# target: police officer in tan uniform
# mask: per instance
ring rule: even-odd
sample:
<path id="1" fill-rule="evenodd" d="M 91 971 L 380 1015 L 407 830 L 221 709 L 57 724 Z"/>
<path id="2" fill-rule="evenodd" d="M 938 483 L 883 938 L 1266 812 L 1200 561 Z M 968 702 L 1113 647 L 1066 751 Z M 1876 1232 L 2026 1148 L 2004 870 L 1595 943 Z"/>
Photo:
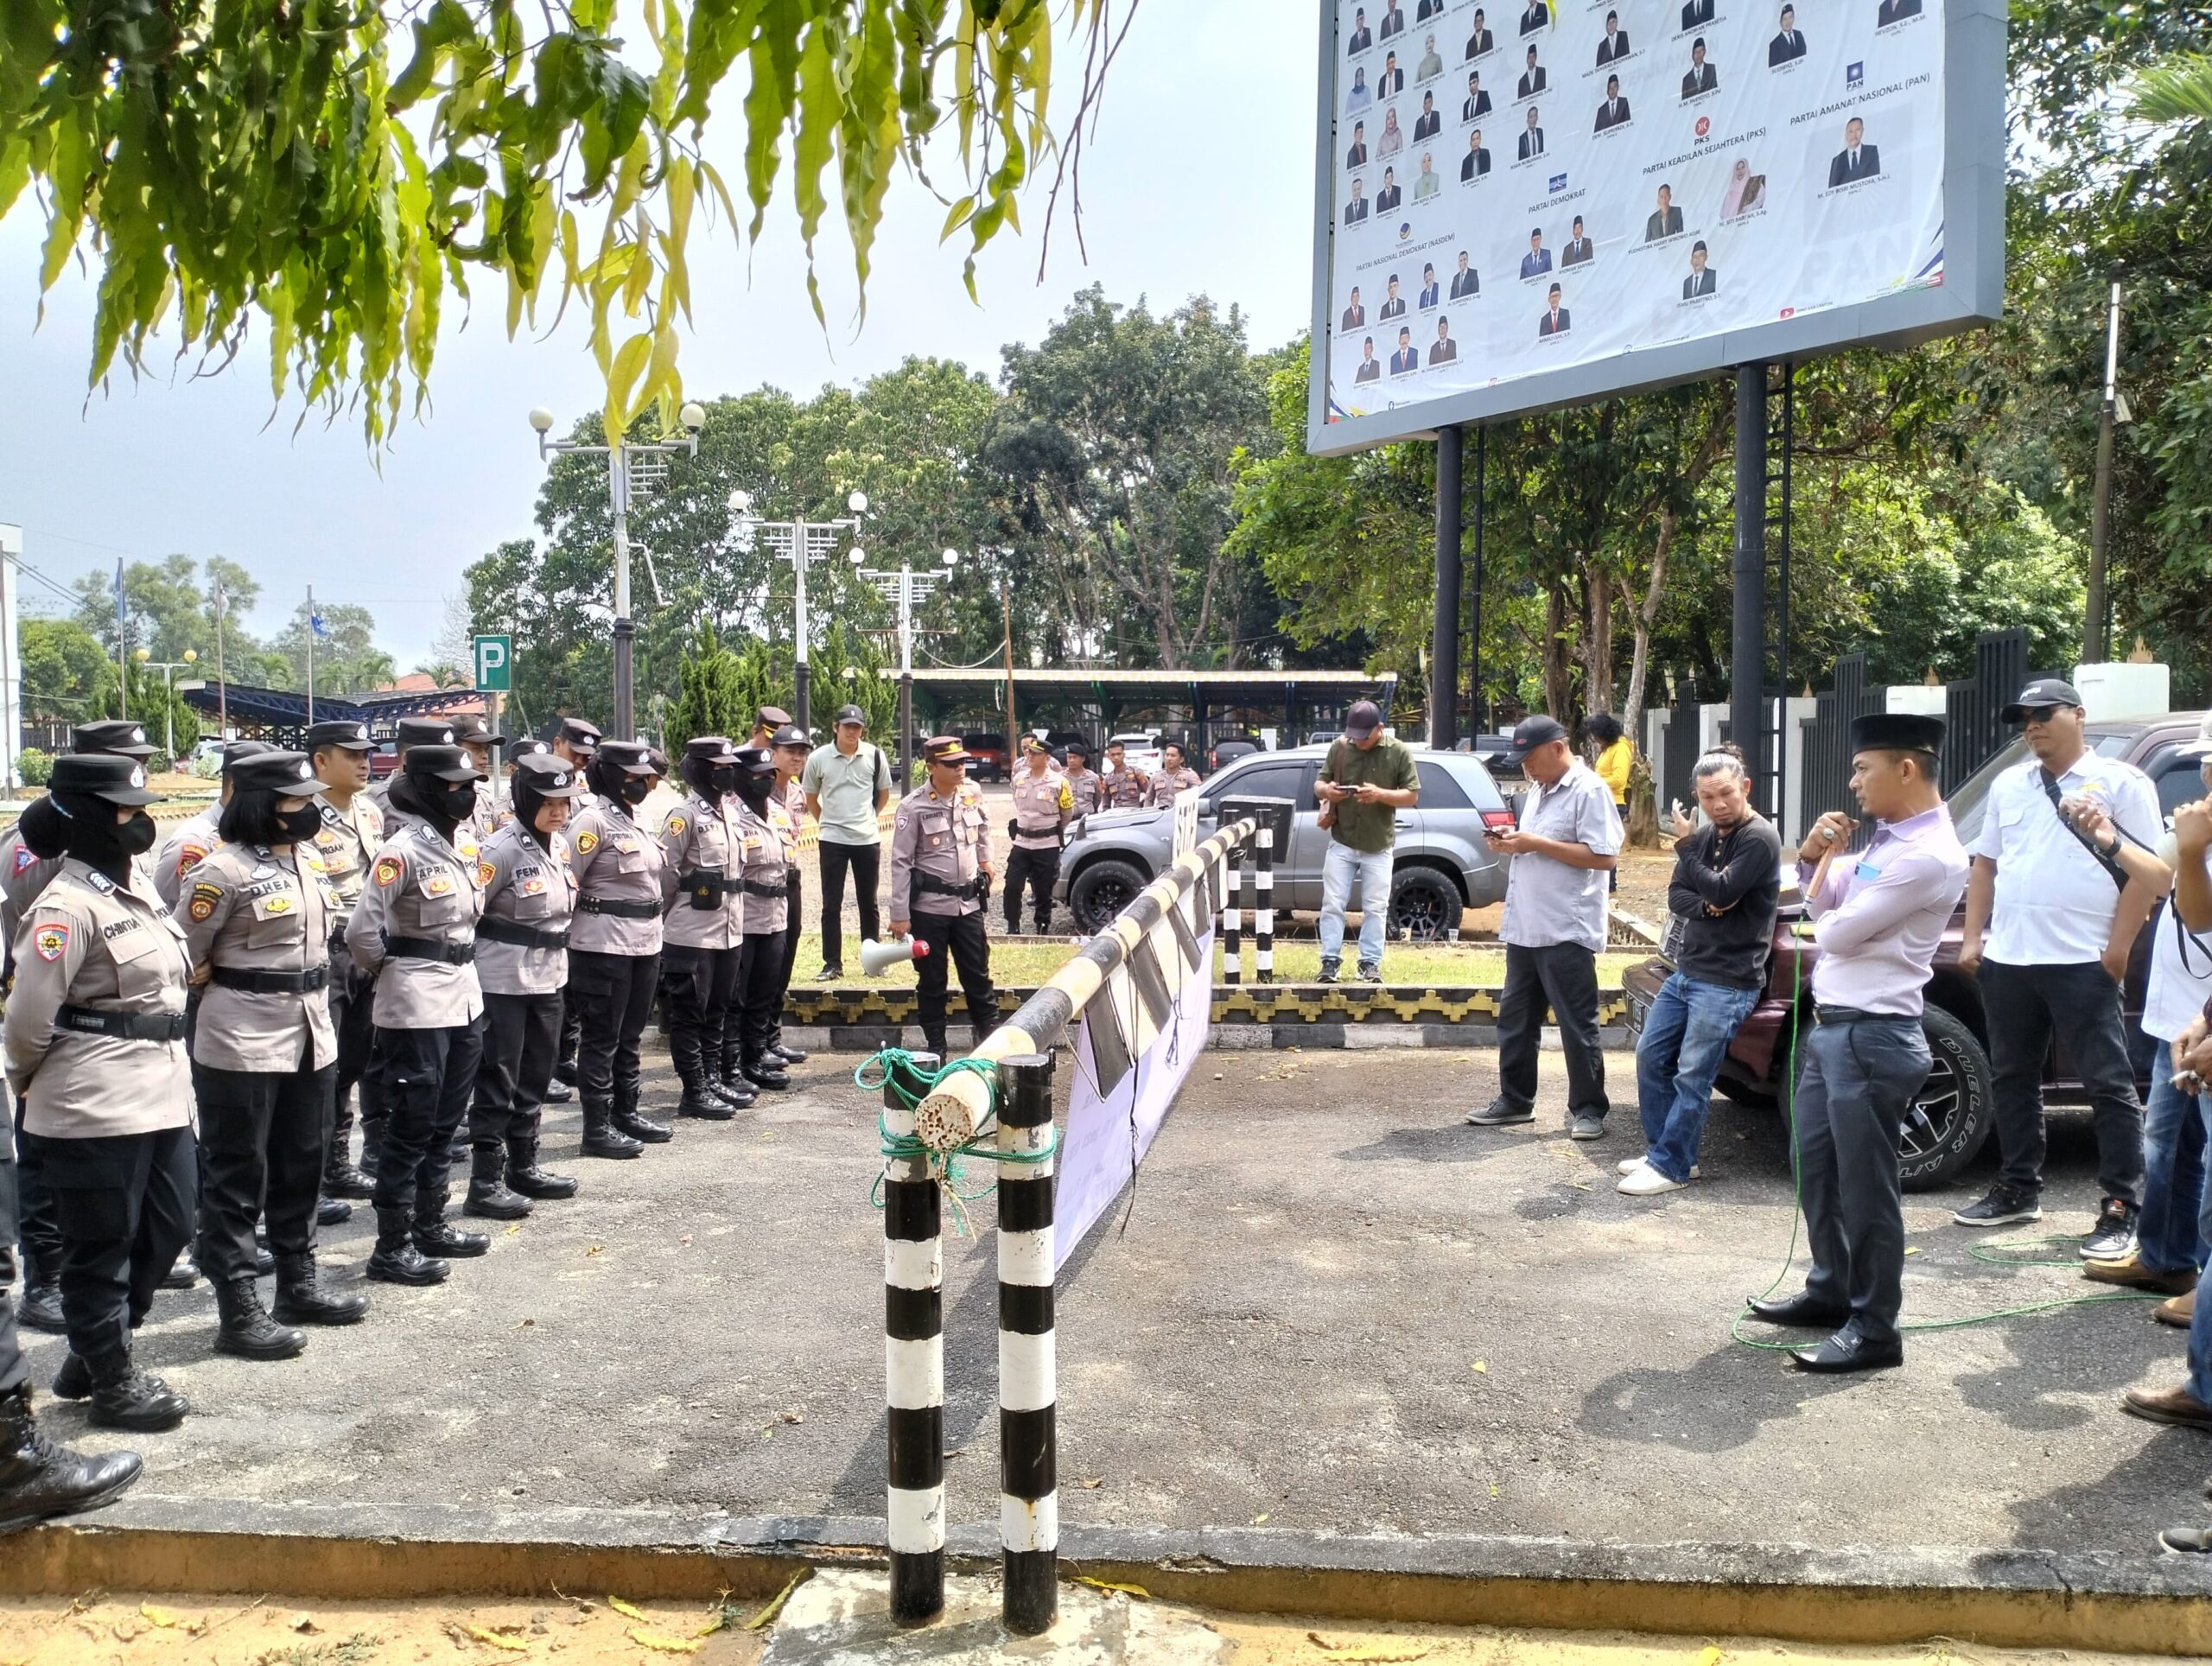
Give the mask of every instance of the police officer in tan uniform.
<path id="1" fill-rule="evenodd" d="M 1172 808 L 1178 792 L 1201 784 L 1197 773 L 1187 766 L 1185 755 L 1179 743 L 1168 741 L 1162 747 L 1163 767 L 1159 773 L 1151 778 L 1149 801 L 1154 806 Z"/>
<path id="2" fill-rule="evenodd" d="M 153 879 L 157 896 L 164 906 L 173 909 L 182 889 L 184 878 L 219 841 L 218 820 L 232 792 L 232 773 L 235 766 L 249 758 L 273 749 L 264 742 L 244 740 L 231 741 L 224 750 L 218 799 L 188 819 L 168 829 L 152 862 Z"/>
<path id="3" fill-rule="evenodd" d="M 1119 741 L 1110 741 L 1106 751 L 1108 768 L 1100 779 L 1098 809 L 1142 808 L 1149 802 L 1150 778 L 1127 763 L 1124 747 Z"/>
<path id="4" fill-rule="evenodd" d="M 1033 735 L 1024 741 L 1025 768 L 1014 778 L 1014 813 L 1009 827 L 1012 843 L 1003 895 L 1007 932 L 1018 932 L 1025 887 L 1032 893 L 1037 932 L 1048 931 L 1060 861 L 1062 832 L 1075 810 L 1075 796 L 1066 777 L 1055 766 L 1051 751 L 1043 741 Z"/>
<path id="5" fill-rule="evenodd" d="M 485 1255 L 489 1237 L 457 1230 L 446 1222 L 452 1145 L 470 1103 L 483 1046 L 485 1007 L 474 966 L 476 923 L 482 904 L 477 849 L 467 831 L 479 773 L 457 746 L 412 746 L 388 794 L 388 832 L 346 932 L 355 961 L 375 982 L 375 1020 L 386 1128 L 375 1180 L 378 1241 L 366 1270 L 371 1280 L 415 1285 L 440 1282 L 449 1275 L 448 1258 Z"/>
<path id="6" fill-rule="evenodd" d="M 737 754 L 726 737 L 696 736 L 688 743 L 679 766 L 690 794 L 664 817 L 662 826 L 663 885 L 671 900 L 664 921 L 662 978 L 671 1058 L 683 1091 L 677 1115 L 725 1121 L 754 1101 L 754 1091 L 740 1075 L 726 1084 L 721 1077 L 725 1024 L 734 1021 L 747 905 L 741 885 Z"/>
<path id="7" fill-rule="evenodd" d="M 29 1328 L 60 1334 L 64 1328 L 58 1285 L 62 1242 L 35 1156 L 15 1153 L 11 1130 L 15 1117 L 5 1094 L 0 1094 L 0 1254 L 12 1250 L 20 1233 L 22 1253 L 19 1318 Z M 0 962 L 6 963 L 0 981 L 12 975 L 12 948 L 24 913 L 61 868 L 61 857 L 40 858 L 24 844 L 20 825 L 0 839 Z M 72 752 L 124 756 L 143 766 L 154 754 L 140 724 L 128 720 L 106 720 L 75 727 L 72 732 Z M 133 857 L 139 877 L 133 884 L 143 895 L 153 896 L 150 854 Z M 196 1279 L 196 1269 L 187 1256 L 181 1258 L 171 1288 L 186 1288 Z"/>
<path id="8" fill-rule="evenodd" d="M 579 778 L 582 789 L 570 802 L 571 849 L 575 821 L 598 801 L 590 784 L 588 770 L 603 737 L 596 726 L 579 716 L 566 716 L 558 720 L 549 744 L 553 756 L 568 763 Z M 565 992 L 558 1055 L 553 1080 L 548 1089 L 548 1103 L 568 1103 L 578 1079 L 577 1059 L 581 1027 L 581 999 L 571 990 Z M 569 968 L 572 979 L 576 967 L 572 957 Z"/>
<path id="9" fill-rule="evenodd" d="M 554 1063 L 568 965 L 568 944 L 577 891 L 564 830 L 582 777 L 565 761 L 542 752 L 519 759 L 512 778 L 514 816 L 481 846 L 479 870 L 485 875 L 485 911 L 477 925 L 477 969 L 486 1002 L 487 1034 L 470 1112 L 473 1172 L 463 1212 L 497 1220 L 527 1216 L 533 1200 L 570 1199 L 578 1190 L 576 1180 L 537 1167 L 542 1103 Z"/>
<path id="10" fill-rule="evenodd" d="M 397 719 L 394 734 L 395 770 L 373 783 L 367 792 L 372 801 L 380 811 L 387 809 L 392 788 L 404 775 L 404 760 L 409 752 L 417 746 L 452 746 L 459 744 L 453 722 L 442 717 L 410 717 Z"/>
<path id="11" fill-rule="evenodd" d="M 601 744 L 585 776 L 597 800 L 574 820 L 569 840 L 579 896 L 570 938 L 570 995 L 582 1010 L 578 1088 L 584 1115 L 584 1155 L 632 1157 L 635 1142 L 664 1143 L 674 1130 L 640 1114 L 640 1038 L 656 993 L 663 939 L 663 855 L 659 841 L 634 820 L 634 811 L 647 795 L 652 766 L 645 745 L 612 741 Z"/>
<path id="12" fill-rule="evenodd" d="M 470 823 L 480 845 L 498 827 L 500 813 L 498 798 L 490 783 L 495 779 L 493 747 L 505 747 L 509 737 L 493 731 L 482 715 L 466 714 L 451 720 L 454 743 L 463 747 L 474 766 L 486 776 L 486 785 L 479 790 L 477 806 Z"/>
<path id="13" fill-rule="evenodd" d="M 978 791 L 965 777 L 969 757 L 956 737 L 938 735 L 923 745 L 930 780 L 901 800 L 894 823 L 889 883 L 892 932 L 899 938 L 912 931 L 931 951 L 918 962 L 918 1016 L 930 1050 L 947 1057 L 947 954 L 957 966 L 976 1045 L 995 1027 L 999 1016 L 983 912 L 993 876 L 987 816 Z"/>
<path id="14" fill-rule="evenodd" d="M 191 1230 L 195 1176 L 189 1067 L 183 1040 L 189 963 L 181 932 L 156 898 L 144 893 L 131 859 L 154 843 L 144 768 L 130 758 L 93 754 L 57 759 L 48 793 L 19 818 L 26 845 L 36 857 L 66 856 L 60 872 L 28 912 L 16 944 L 16 980 L 3 1024 L 8 1084 L 23 1106 L 21 1140 L 40 1162 L 62 1237 L 60 1294 L 72 1356 L 54 1383 L 58 1396 L 91 1399 L 91 1421 L 99 1427 L 156 1431 L 175 1428 L 188 1410 L 185 1400 L 133 1365 L 130 1338 Z"/>
<path id="15" fill-rule="evenodd" d="M 794 974 L 802 917 L 803 896 L 798 852 L 807 818 L 806 794 L 800 779 L 813 747 L 808 732 L 794 724 L 785 724 L 774 732 L 772 749 L 777 773 L 772 802 L 780 807 L 788 865 L 785 880 L 784 946 L 768 1051 L 787 1068 L 806 1062 L 808 1052 L 784 1040 L 783 1023 L 789 988 Z"/>
<path id="16" fill-rule="evenodd" d="M 1065 749 L 1065 775 L 1073 799 L 1072 813 L 1077 817 L 1091 813 L 1103 806 L 1103 779 L 1088 766 L 1091 749 L 1087 742 L 1077 740 L 1068 743 Z"/>
<path id="17" fill-rule="evenodd" d="M 193 1042 L 193 1081 L 200 1121 L 200 1263 L 214 1288 L 220 1319 L 215 1350 L 256 1360 L 292 1358 L 306 1347 L 306 1337 L 292 1324 L 348 1325 L 366 1314 L 366 1299 L 321 1292 L 315 1266 L 315 1229 L 337 1046 L 327 993 L 339 903 L 312 842 L 324 826 L 314 767 L 307 754 L 275 750 L 243 761 L 233 773 L 233 793 L 218 823 L 221 842 L 190 874 L 175 913 L 203 992 Z M 254 1224 L 265 1212 L 277 1277 L 276 1319 L 263 1310 L 257 1283 Z"/>
<path id="18" fill-rule="evenodd" d="M 780 1056 L 770 1051 L 778 1015 L 784 959 L 784 934 L 788 922 L 786 870 L 790 864 L 788 817 L 779 794 L 776 767 L 771 751 L 750 746 L 737 752 L 737 774 L 739 873 L 746 908 L 734 1033 L 725 1027 L 724 1061 L 755 1087 L 772 1091 L 788 1091 L 790 1079 Z"/>
<path id="19" fill-rule="evenodd" d="M 337 1045 L 332 1093 L 332 1131 L 323 1170 L 323 1195 L 332 1199 L 366 1200 L 373 1195 L 372 1169 L 384 1125 L 381 1115 L 369 1116 L 373 1089 L 365 1075 L 374 1034 L 372 986 L 345 944 L 344 925 L 366 883 L 370 863 L 385 838 L 384 815 L 368 795 L 373 745 L 366 725 L 355 720 L 315 723 L 304 736 L 318 780 L 317 801 L 321 824 L 312 843 L 339 903 L 331 938 L 329 1008 Z M 350 1097 L 359 1083 L 363 1103 L 364 1164 L 357 1167 L 351 1160 L 354 1116 Z"/>

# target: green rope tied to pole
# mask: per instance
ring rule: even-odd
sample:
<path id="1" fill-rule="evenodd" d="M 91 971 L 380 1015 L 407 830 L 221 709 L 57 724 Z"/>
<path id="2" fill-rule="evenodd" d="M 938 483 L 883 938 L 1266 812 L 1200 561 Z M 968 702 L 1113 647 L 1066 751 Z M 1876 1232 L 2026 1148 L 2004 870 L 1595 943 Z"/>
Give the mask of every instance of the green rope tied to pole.
<path id="1" fill-rule="evenodd" d="M 972 1157 L 992 1165 L 1039 1166 L 1052 1160 L 1059 1147 L 1058 1129 L 1048 1129 L 1046 1142 L 1036 1151 L 1000 1151 L 996 1146 L 998 1091 L 995 1061 L 972 1057 L 953 1060 L 933 1071 L 919 1067 L 908 1050 L 887 1046 L 863 1060 L 853 1071 L 855 1085 L 875 1094 L 889 1087 L 908 1110 L 916 1109 L 939 1084 L 963 1071 L 980 1076 L 989 1093 L 989 1109 L 970 1139 L 948 1150 L 931 1147 L 914 1135 L 893 1132 L 882 1113 L 879 1114 L 880 1149 L 885 1160 L 922 1160 L 952 1201 L 956 1234 L 969 1236 L 966 1204 L 987 1195 L 995 1184 L 995 1174 L 970 1191 L 960 1185 L 967 1171 L 963 1159 Z M 882 1205 L 882 1175 L 878 1175 L 872 1192 L 871 1202 L 879 1211 Z M 925 1084 L 921 1094 L 912 1093 L 904 1084 L 911 1078 Z"/>
<path id="2" fill-rule="evenodd" d="M 1795 1129 L 1795 1091 L 1798 1078 L 1797 1059 L 1802 1002 L 1803 957 L 1795 958 L 1787 1078 L 1784 1097 L 1796 1202 L 1789 1246 L 1777 1276 L 1757 1300 L 1764 1300 L 1786 1280 L 1792 1266 L 1802 1215 L 1802 1183 Z M 2088 1305 L 2161 1300 L 2156 1294 L 2118 1291 L 2051 1299 L 1955 1319 L 1900 1321 L 1900 1332 L 1936 1332 L 1983 1325 L 2000 1319 Z M 2045 1237 L 1970 1247 L 1967 1253 L 1974 1260 L 1999 1266 L 2079 1267 L 2079 1255 L 2063 1258 L 2024 1256 L 2010 1252 L 2079 1242 L 2069 1237 Z M 1802 1341 L 1770 1341 L 1745 1335 L 1740 1327 L 1751 1312 L 1748 1301 L 1732 1321 L 1731 1339 L 1746 1347 L 1765 1351 L 1788 1351 L 1807 1345 Z M 1795 925 L 1792 934 L 1802 938 L 1811 935 L 1806 922 Z"/>

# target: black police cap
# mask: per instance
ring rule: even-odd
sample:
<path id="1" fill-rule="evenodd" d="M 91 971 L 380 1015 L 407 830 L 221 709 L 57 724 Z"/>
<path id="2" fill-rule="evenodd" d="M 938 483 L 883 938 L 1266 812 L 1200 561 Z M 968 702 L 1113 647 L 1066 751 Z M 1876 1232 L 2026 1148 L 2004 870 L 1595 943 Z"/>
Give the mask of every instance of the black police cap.
<path id="1" fill-rule="evenodd" d="M 772 754 L 767 747 L 747 747 L 737 750 L 735 757 L 740 768 L 753 777 L 774 774 L 775 767 Z"/>
<path id="2" fill-rule="evenodd" d="M 374 743 L 365 722 L 346 720 L 318 722 L 308 727 L 304 738 L 308 752 L 328 748 L 339 748 L 364 752 L 372 749 Z"/>
<path id="3" fill-rule="evenodd" d="M 579 751 L 594 751 L 601 746 L 602 737 L 600 729 L 588 720 L 579 717 L 569 716 L 562 719 L 555 733 L 554 738 L 566 742 L 573 748 Z"/>
<path id="4" fill-rule="evenodd" d="M 569 760 L 554 757 L 546 752 L 523 754 L 516 760 L 514 783 L 517 792 L 525 791 L 537 798 L 569 799 L 576 797 L 582 788 L 580 774 Z"/>
<path id="5" fill-rule="evenodd" d="M 486 778 L 462 748 L 454 745 L 420 745 L 409 749 L 402 763 L 403 771 L 410 777 L 432 779 L 454 783 L 479 781 Z"/>
<path id="6" fill-rule="evenodd" d="M 641 742 L 607 741 L 600 745 L 598 760 L 628 773 L 643 776 L 655 773 L 650 754 L 650 748 Z"/>
<path id="7" fill-rule="evenodd" d="M 238 740 L 227 744 L 223 753 L 222 773 L 226 778 L 232 777 L 237 766 L 250 759 L 276 749 L 267 743 L 251 740 Z"/>
<path id="8" fill-rule="evenodd" d="M 129 720 L 105 720 L 77 726 L 72 730 L 72 747 L 75 752 L 119 755 L 143 761 L 151 757 L 156 748 L 148 743 L 143 725 Z"/>
<path id="9" fill-rule="evenodd" d="M 141 806 L 159 801 L 161 795 L 148 789 L 146 773 L 141 761 L 117 754 L 72 754 L 55 759 L 49 783 L 50 791 L 57 795 L 94 797 L 121 806 Z"/>
<path id="10" fill-rule="evenodd" d="M 263 789 L 276 792 L 281 796 L 306 797 L 315 792 L 319 784 L 310 759 L 304 753 L 270 750 L 241 760 L 230 773 L 231 781 L 238 790 Z"/>
<path id="11" fill-rule="evenodd" d="M 736 754 L 728 738 L 718 735 L 694 736 L 686 743 L 685 760 L 700 761 L 714 766 L 727 766 L 737 762 Z"/>
<path id="12" fill-rule="evenodd" d="M 482 716 L 469 713 L 453 719 L 451 723 L 456 742 L 485 745 L 505 744 L 507 737 L 493 730 Z"/>
<path id="13" fill-rule="evenodd" d="M 452 722 L 443 718 L 403 717 L 397 722 L 395 733 L 397 746 L 403 751 L 417 746 L 449 747 L 456 744 L 456 737 Z"/>

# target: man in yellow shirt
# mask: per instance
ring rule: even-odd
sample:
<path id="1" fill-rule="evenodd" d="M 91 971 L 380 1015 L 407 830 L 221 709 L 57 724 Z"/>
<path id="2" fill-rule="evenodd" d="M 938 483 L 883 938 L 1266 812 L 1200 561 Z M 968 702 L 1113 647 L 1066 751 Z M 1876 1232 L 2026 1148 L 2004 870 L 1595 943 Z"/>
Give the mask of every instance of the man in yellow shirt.
<path id="1" fill-rule="evenodd" d="M 1609 713 L 1595 713 L 1586 719 L 1585 733 L 1598 749 L 1593 768 L 1610 792 L 1624 826 L 1628 820 L 1627 793 L 1636 750 L 1625 734 L 1618 718 Z M 1609 890 L 1618 891 L 1618 868 L 1611 875 Z"/>

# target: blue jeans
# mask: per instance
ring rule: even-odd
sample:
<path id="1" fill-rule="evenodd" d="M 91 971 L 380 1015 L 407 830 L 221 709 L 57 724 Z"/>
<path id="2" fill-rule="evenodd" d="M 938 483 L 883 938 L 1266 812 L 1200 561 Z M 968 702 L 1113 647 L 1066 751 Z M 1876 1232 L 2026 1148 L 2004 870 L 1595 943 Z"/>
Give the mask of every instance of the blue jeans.
<path id="1" fill-rule="evenodd" d="M 1392 873 L 1392 853 L 1389 849 L 1373 854 L 1358 851 L 1332 836 L 1325 854 L 1323 872 L 1323 905 L 1319 924 L 1320 954 L 1325 960 L 1340 958 L 1344 932 L 1344 915 L 1356 880 L 1363 919 L 1358 941 L 1358 955 L 1361 964 L 1379 964 L 1384 949 Z"/>
<path id="2" fill-rule="evenodd" d="M 2195 1307 L 2189 1338 L 2187 1355 L 2190 1391 L 2201 1402 L 2212 1405 L 2212 1301 L 2199 1301 Z M 2212 1148 L 2212 1094 L 2201 1093 L 2190 1101 L 2197 1108 L 2199 1141 Z M 2205 1187 L 2197 1218 L 2199 1241 L 2212 1243 L 2212 1187 Z"/>
<path id="3" fill-rule="evenodd" d="M 1756 1002 L 1758 992 L 1693 980 L 1678 972 L 1669 976 L 1650 1008 L 1637 1049 L 1639 1109 L 1650 1166 L 1668 1179 L 1687 1183 L 1696 1160 L 1713 1085 L 1728 1045 Z"/>
<path id="4" fill-rule="evenodd" d="M 2152 1071 L 2152 1086 L 2145 1110 L 2144 1148 L 2146 1176 L 2142 1211 L 2139 1225 L 2139 1257 L 2146 1267 L 2159 1273 L 2201 1269 L 2208 1254 L 2202 1213 L 2206 1175 L 2206 1128 L 2198 1097 L 2183 1093 L 2171 1084 L 2171 1048 L 2161 1042 Z"/>

